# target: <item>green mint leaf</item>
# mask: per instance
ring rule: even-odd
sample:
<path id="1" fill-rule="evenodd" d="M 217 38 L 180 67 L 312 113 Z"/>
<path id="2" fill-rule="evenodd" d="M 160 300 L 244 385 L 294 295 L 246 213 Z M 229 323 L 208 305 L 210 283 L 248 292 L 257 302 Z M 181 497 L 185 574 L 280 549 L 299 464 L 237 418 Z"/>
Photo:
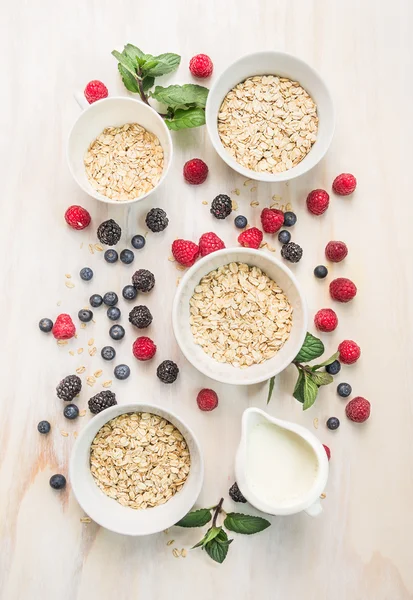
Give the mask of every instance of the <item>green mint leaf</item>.
<path id="1" fill-rule="evenodd" d="M 207 532 L 203 538 L 197 544 L 192 547 L 192 549 L 202 546 L 202 548 L 204 548 L 206 544 L 207 544 L 219 535 L 222 530 L 222 527 L 211 527 Z"/>
<path id="2" fill-rule="evenodd" d="M 211 509 L 200 509 L 195 511 L 190 512 L 179 521 L 176 524 L 176 526 L 189 528 L 196 527 L 201 527 L 205 525 L 210 521 L 212 517 L 211 513 Z"/>
<path id="3" fill-rule="evenodd" d="M 269 383 L 269 387 L 267 399 L 267 404 L 270 402 L 272 395 L 275 383 L 275 376 L 274 376 L 270 378 Z"/>
<path id="4" fill-rule="evenodd" d="M 126 44 L 124 47 L 123 54 L 127 56 L 132 60 L 138 65 L 140 65 L 140 60 L 145 56 L 143 52 L 137 47 L 131 44 Z"/>
<path id="5" fill-rule="evenodd" d="M 138 83 L 136 78 L 119 63 L 118 64 L 118 69 L 121 76 L 123 82 L 127 90 L 134 93 L 139 93 L 139 88 Z"/>
<path id="6" fill-rule="evenodd" d="M 328 365 L 337 360 L 339 356 L 339 352 L 334 353 L 332 356 L 322 363 L 316 365 L 312 367 L 312 370 L 315 371 L 320 368 Z"/>
<path id="7" fill-rule="evenodd" d="M 155 80 L 155 78 L 151 76 L 145 76 L 142 81 L 143 91 L 146 92 L 152 87 L 153 87 Z"/>
<path id="8" fill-rule="evenodd" d="M 227 555 L 229 546 L 233 540 L 229 540 L 227 534 L 221 528 L 221 532 L 218 537 L 215 538 L 205 545 L 204 549 L 213 560 L 221 564 L 225 559 Z"/>
<path id="9" fill-rule="evenodd" d="M 205 111 L 200 108 L 190 108 L 187 110 L 179 109 L 175 111 L 173 115 L 172 115 L 164 120 L 169 129 L 176 131 L 188 128 L 192 128 L 204 125 L 205 123 Z"/>
<path id="10" fill-rule="evenodd" d="M 151 96 L 161 103 L 173 109 L 188 108 L 188 106 L 192 106 L 200 108 L 205 108 L 207 98 L 209 90 L 202 86 L 194 84 L 186 84 L 182 85 L 173 85 L 166 87 L 156 86 L 155 89 L 151 94 Z"/>
<path id="11" fill-rule="evenodd" d="M 152 75 L 151 70 L 152 69 L 153 69 L 157 66 L 159 61 L 152 55 L 148 54 L 146 54 L 141 57 L 140 62 L 141 71 L 144 76 L 147 75 Z"/>
<path id="12" fill-rule="evenodd" d="M 326 372 L 307 372 L 308 375 L 314 383 L 318 386 L 322 386 L 327 385 L 333 382 L 334 380 L 333 376 Z"/>
<path id="13" fill-rule="evenodd" d="M 224 526 L 229 530 L 237 533 L 250 535 L 262 531 L 271 525 L 269 521 L 261 517 L 254 516 L 238 513 L 228 513 L 224 522 Z"/>
<path id="14" fill-rule="evenodd" d="M 304 403 L 304 371 L 301 369 L 299 369 L 299 373 L 297 381 L 294 389 L 293 396 L 295 399 L 302 403 Z"/>
<path id="15" fill-rule="evenodd" d="M 113 49 L 112 54 L 124 68 L 127 71 L 133 76 L 136 78 L 137 73 L 136 72 L 136 66 L 134 62 L 129 56 L 122 54 L 115 50 L 114 51 Z"/>
<path id="16" fill-rule="evenodd" d="M 308 372 L 304 372 L 303 392 L 304 400 L 303 406 L 303 410 L 306 410 L 311 407 L 314 403 L 316 399 L 318 392 L 318 386 L 312 379 Z"/>
<path id="17" fill-rule="evenodd" d="M 305 340 L 302 347 L 297 355 L 294 360 L 294 361 L 299 363 L 308 362 L 317 358 L 323 354 L 324 350 L 324 345 L 321 340 L 317 338 L 311 334 L 307 332 Z"/>
<path id="18" fill-rule="evenodd" d="M 181 59 L 179 55 L 171 53 L 166 53 L 153 57 L 158 63 L 149 69 L 147 65 L 145 68 L 146 74 L 156 77 L 164 75 L 172 72 L 176 70 L 179 66 Z"/>

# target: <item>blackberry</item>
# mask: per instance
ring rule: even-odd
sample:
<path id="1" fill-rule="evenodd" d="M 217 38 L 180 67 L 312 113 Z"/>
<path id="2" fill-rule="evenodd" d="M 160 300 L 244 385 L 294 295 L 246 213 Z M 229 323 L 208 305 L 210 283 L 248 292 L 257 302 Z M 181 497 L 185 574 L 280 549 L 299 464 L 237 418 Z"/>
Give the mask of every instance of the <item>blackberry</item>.
<path id="1" fill-rule="evenodd" d="M 139 329 L 147 328 L 151 323 L 153 319 L 152 315 L 150 311 L 146 306 L 140 305 L 141 306 L 136 306 L 130 311 L 129 316 L 129 322 Z"/>
<path id="2" fill-rule="evenodd" d="M 108 306 L 115 306 L 118 302 L 118 297 L 116 293 L 114 292 L 108 292 L 104 294 L 103 299 L 103 303 Z"/>
<path id="3" fill-rule="evenodd" d="M 37 426 L 38 431 L 42 434 L 47 434 L 50 432 L 51 428 L 51 426 L 49 422 L 45 420 L 41 421 L 40 421 Z"/>
<path id="4" fill-rule="evenodd" d="M 80 321 L 86 323 L 91 321 L 93 317 L 93 313 L 91 310 L 85 309 L 80 309 L 78 313 L 78 317 Z"/>
<path id="5" fill-rule="evenodd" d="M 103 301 L 103 299 L 101 295 L 97 294 L 93 294 L 90 298 L 89 301 L 90 305 L 95 308 L 96 308 L 102 305 Z"/>
<path id="6" fill-rule="evenodd" d="M 65 401 L 72 401 L 80 392 L 82 388 L 82 383 L 80 378 L 76 375 L 69 375 L 62 380 L 58 385 L 56 389 L 57 395 L 59 398 Z"/>
<path id="7" fill-rule="evenodd" d="M 109 319 L 114 321 L 119 320 L 119 319 L 121 316 L 121 312 L 119 308 L 115 306 L 111 307 L 110 306 L 107 310 L 107 315 Z"/>
<path id="8" fill-rule="evenodd" d="M 281 251 L 281 256 L 285 259 L 293 263 L 299 262 L 303 255 L 303 251 L 301 247 L 297 244 L 293 242 L 288 243 L 283 245 Z"/>
<path id="9" fill-rule="evenodd" d="M 338 374 L 341 369 L 341 363 L 337 360 L 335 360 L 335 361 L 325 367 L 325 371 L 330 374 L 333 375 L 334 375 Z"/>
<path id="10" fill-rule="evenodd" d="M 49 483 L 52 488 L 58 490 L 63 489 L 66 485 L 66 478 L 61 474 L 55 474 L 50 478 Z"/>
<path id="11" fill-rule="evenodd" d="M 177 365 L 173 361 L 169 360 L 164 360 L 157 368 L 157 377 L 164 383 L 169 384 L 174 382 L 177 378 L 179 373 L 179 369 Z"/>
<path id="12" fill-rule="evenodd" d="M 137 295 L 137 291 L 133 285 L 126 285 L 123 289 L 122 291 L 122 295 L 124 299 L 129 300 L 133 300 L 135 299 Z"/>
<path id="13" fill-rule="evenodd" d="M 229 495 L 234 502 L 239 502 L 246 503 L 247 501 L 243 495 L 242 494 L 236 482 L 230 487 L 229 491 Z"/>
<path id="14" fill-rule="evenodd" d="M 106 261 L 107 262 L 111 264 L 116 263 L 118 260 L 118 254 L 116 250 L 112 249 L 107 249 L 104 254 L 104 258 Z"/>
<path id="15" fill-rule="evenodd" d="M 322 279 L 326 277 L 328 273 L 328 269 L 323 265 L 319 265 L 314 269 L 314 273 L 315 277 Z"/>
<path id="16" fill-rule="evenodd" d="M 132 277 L 132 283 L 136 290 L 143 292 L 149 292 L 154 287 L 155 283 L 155 278 L 153 274 L 148 270 L 144 269 L 140 269 L 136 271 Z"/>
<path id="17" fill-rule="evenodd" d="M 115 358 L 116 354 L 116 352 L 114 348 L 110 346 L 104 346 L 101 351 L 101 355 L 104 360 L 112 360 Z"/>
<path id="18" fill-rule="evenodd" d="M 278 234 L 278 238 L 279 242 L 283 244 L 287 244 L 290 242 L 291 238 L 291 233 L 286 230 L 281 230 Z"/>
<path id="19" fill-rule="evenodd" d="M 115 340 L 120 340 L 124 337 L 125 333 L 125 329 L 120 325 L 114 325 L 110 328 L 109 333 L 111 338 Z"/>
<path id="20" fill-rule="evenodd" d="M 288 211 L 284 213 L 284 226 L 289 227 L 293 226 L 297 222 L 297 218 L 296 214 L 290 211 Z"/>
<path id="21" fill-rule="evenodd" d="M 169 220 L 166 213 L 163 209 L 159 208 L 153 208 L 147 213 L 145 221 L 148 228 L 153 232 L 160 232 L 164 230 L 169 225 Z"/>
<path id="22" fill-rule="evenodd" d="M 76 419 L 79 415 L 79 411 L 78 407 L 74 404 L 69 404 L 65 406 L 63 413 L 65 418 L 72 420 Z"/>
<path id="23" fill-rule="evenodd" d="M 232 202 L 229 196 L 223 194 L 219 194 L 221 195 L 216 196 L 212 202 L 210 212 L 218 219 L 224 219 L 230 215 L 232 211 Z"/>
<path id="24" fill-rule="evenodd" d="M 51 331 L 53 327 L 53 322 L 51 319 L 47 318 L 44 318 L 39 321 L 39 327 L 41 331 L 47 333 Z"/>
<path id="25" fill-rule="evenodd" d="M 136 235 L 132 237 L 131 242 L 132 246 L 136 249 L 142 249 L 145 245 L 146 241 L 144 237 L 141 235 Z"/>
<path id="26" fill-rule="evenodd" d="M 93 277 L 93 271 L 92 269 L 88 267 L 85 267 L 81 269 L 79 274 L 80 274 L 81 279 L 85 281 L 90 281 Z"/>
<path id="27" fill-rule="evenodd" d="M 130 369 L 127 365 L 123 364 L 119 365 L 117 365 L 114 370 L 114 375 L 117 379 L 122 380 L 124 380 L 128 378 L 130 374 Z"/>
<path id="28" fill-rule="evenodd" d="M 340 397 L 346 398 L 350 396 L 352 392 L 352 388 L 350 384 L 346 383 L 340 383 L 337 387 L 337 392 Z"/>
<path id="29" fill-rule="evenodd" d="M 131 264 L 134 260 L 134 254 L 131 250 L 127 249 L 125 249 L 121 251 L 120 256 L 120 260 L 125 264 Z"/>
<path id="30" fill-rule="evenodd" d="M 326 423 L 327 427 L 331 430 L 335 430 L 339 428 L 340 424 L 340 422 L 338 418 L 334 417 L 330 417 L 327 421 Z"/>
<path id="31" fill-rule="evenodd" d="M 109 220 L 102 222 L 99 226 L 97 230 L 97 236 L 100 242 L 106 245 L 111 246 L 116 245 L 119 241 L 121 237 L 121 228 L 113 219 L 109 219 Z"/>
<path id="32" fill-rule="evenodd" d="M 106 390 L 97 394 L 88 400 L 88 405 L 90 410 L 93 414 L 97 414 L 102 411 L 108 408 L 117 404 L 116 397 L 115 393 L 108 390 Z"/>

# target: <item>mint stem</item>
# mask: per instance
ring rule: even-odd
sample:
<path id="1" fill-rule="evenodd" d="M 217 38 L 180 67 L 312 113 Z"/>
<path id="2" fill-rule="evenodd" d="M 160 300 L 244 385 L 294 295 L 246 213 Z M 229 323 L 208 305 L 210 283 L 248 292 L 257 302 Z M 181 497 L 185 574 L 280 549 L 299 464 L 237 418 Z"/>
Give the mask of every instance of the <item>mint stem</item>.
<path id="1" fill-rule="evenodd" d="M 215 508 L 214 517 L 213 515 L 212 527 L 216 527 L 216 524 L 218 516 L 221 511 L 222 506 L 224 501 L 224 498 L 221 498 L 218 504 Z"/>
<path id="2" fill-rule="evenodd" d="M 143 102 L 147 104 L 149 106 L 148 98 L 147 97 L 143 89 L 142 77 L 142 73 L 141 69 L 139 69 L 137 75 L 138 75 L 137 80 L 138 81 L 139 93 Z"/>

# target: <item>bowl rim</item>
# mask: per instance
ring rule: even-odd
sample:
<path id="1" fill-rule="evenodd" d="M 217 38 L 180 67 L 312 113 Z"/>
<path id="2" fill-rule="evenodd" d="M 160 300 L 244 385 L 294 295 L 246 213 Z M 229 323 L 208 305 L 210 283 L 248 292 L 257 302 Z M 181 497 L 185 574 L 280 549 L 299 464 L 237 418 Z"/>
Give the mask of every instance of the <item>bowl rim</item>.
<path id="1" fill-rule="evenodd" d="M 126 96 L 109 96 L 109 97 L 101 99 L 91 104 L 82 110 L 74 122 L 71 128 L 67 139 L 66 148 L 66 160 L 70 172 L 73 179 L 82 190 L 90 196 L 103 203 L 119 206 L 125 206 L 130 205 L 145 199 L 162 185 L 170 171 L 174 151 L 171 133 L 164 121 L 157 111 L 153 108 L 140 100 Z M 130 200 L 123 201 L 113 200 L 98 193 L 92 189 L 88 189 L 76 176 L 70 152 L 70 143 L 78 122 L 84 115 L 94 110 L 94 107 L 103 103 L 106 103 L 116 101 L 128 102 L 138 104 L 145 110 L 152 111 L 156 118 L 163 126 L 169 145 L 169 160 L 162 174 L 162 176 L 156 186 L 141 196 Z"/>
<path id="2" fill-rule="evenodd" d="M 206 126 L 210 140 L 215 150 L 228 166 L 242 175 L 254 180 L 271 183 L 277 183 L 294 179 L 303 175 L 316 166 L 325 156 L 331 144 L 334 135 L 336 122 L 334 104 L 330 90 L 318 71 L 307 62 L 293 54 L 286 52 L 275 50 L 261 51 L 245 54 L 232 63 L 223 71 L 220 74 L 211 86 L 207 100 L 205 113 L 206 119 Z M 210 110 L 211 100 L 221 82 L 235 66 L 247 59 L 253 59 L 257 60 L 264 55 L 270 55 L 278 57 L 287 57 L 301 64 L 311 72 L 311 76 L 318 80 L 323 87 L 327 97 L 331 112 L 331 127 L 328 136 L 326 136 L 325 149 L 318 160 L 314 164 L 306 166 L 299 172 L 296 171 L 297 167 L 306 163 L 306 159 L 310 156 L 311 150 L 300 163 L 291 169 L 277 174 L 269 174 L 251 170 L 238 163 L 224 148 L 221 142 L 214 139 L 213 131 L 217 120 L 217 114 L 213 118 Z"/>
<path id="3" fill-rule="evenodd" d="M 185 511 L 180 518 L 182 518 L 193 506 L 197 500 L 201 491 L 204 480 L 204 460 L 202 450 L 199 441 L 192 428 L 187 425 L 177 414 L 162 406 L 151 402 L 130 402 L 126 404 L 118 404 L 108 408 L 93 416 L 86 425 L 80 432 L 72 449 L 70 454 L 69 465 L 69 479 L 72 491 L 79 505 L 90 518 L 96 523 L 102 527 L 115 533 L 135 537 L 150 535 L 161 532 L 165 527 L 158 528 L 142 533 L 129 532 L 115 526 L 109 525 L 103 522 L 101 518 L 96 518 L 92 515 L 90 510 L 84 507 L 80 481 L 78 473 L 79 449 L 84 438 L 99 424 L 95 434 L 109 421 L 117 416 L 131 412 L 149 412 L 148 410 L 140 411 L 139 407 L 148 407 L 155 410 L 161 411 L 167 415 L 167 420 L 171 417 L 188 432 L 186 437 L 190 437 L 197 450 L 199 458 L 199 466 L 197 476 L 197 483 L 195 487 L 194 499 L 185 504 Z M 169 527 L 174 525 L 177 521 L 174 521 Z"/>
<path id="4" fill-rule="evenodd" d="M 298 352 L 299 348 L 295 351 L 286 356 L 285 363 L 281 368 L 276 368 L 272 374 L 255 377 L 246 381 L 240 380 L 235 383 L 224 377 L 212 375 L 209 371 L 196 363 L 193 359 L 193 354 L 186 350 L 183 340 L 181 330 L 178 324 L 178 315 L 181 298 L 183 291 L 189 280 L 198 269 L 208 263 L 215 256 L 225 256 L 233 252 L 244 254 L 248 256 L 258 253 L 270 262 L 282 270 L 292 282 L 296 289 L 301 303 L 303 319 L 303 329 L 300 339 L 300 348 L 303 343 L 307 332 L 308 322 L 308 307 L 301 286 L 296 277 L 289 268 L 276 258 L 268 255 L 258 250 L 250 248 L 229 247 L 213 252 L 204 257 L 193 265 L 183 276 L 175 293 L 172 310 L 172 325 L 176 341 L 181 351 L 189 362 L 200 372 L 210 378 L 221 383 L 232 385 L 241 385 L 246 386 L 264 382 L 280 373 L 288 367 Z M 245 262 L 249 263 L 246 258 Z"/>

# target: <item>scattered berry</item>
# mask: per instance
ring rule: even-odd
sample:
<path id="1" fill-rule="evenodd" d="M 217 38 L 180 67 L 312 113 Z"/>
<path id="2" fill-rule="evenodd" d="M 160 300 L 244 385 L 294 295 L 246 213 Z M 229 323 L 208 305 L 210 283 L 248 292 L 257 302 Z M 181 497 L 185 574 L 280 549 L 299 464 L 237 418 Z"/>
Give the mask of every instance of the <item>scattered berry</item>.
<path id="1" fill-rule="evenodd" d="M 336 194 L 341 195 L 348 195 L 352 193 L 356 189 L 357 181 L 355 177 L 351 174 L 346 173 L 342 173 L 335 178 L 332 185 L 333 190 Z"/>
<path id="2" fill-rule="evenodd" d="M 97 414 L 106 409 L 117 404 L 116 395 L 109 390 L 106 390 L 101 392 L 90 398 L 88 402 L 88 406 L 90 410 L 93 414 Z"/>
<path id="3" fill-rule="evenodd" d="M 350 280 L 346 278 L 337 278 L 331 282 L 329 288 L 331 297 L 335 300 L 341 302 L 345 303 L 351 301 L 355 297 L 357 293 L 357 289 L 354 283 Z"/>
<path id="4" fill-rule="evenodd" d="M 345 409 L 346 415 L 352 422 L 360 423 L 365 422 L 369 418 L 370 414 L 371 406 L 369 401 L 362 397 L 358 396 L 348 402 Z"/>
<path id="5" fill-rule="evenodd" d="M 119 241 L 121 237 L 121 228 L 113 219 L 109 219 L 109 220 L 102 222 L 99 226 L 97 230 L 97 236 L 100 242 L 106 245 L 111 246 L 116 245 Z"/>
<path id="6" fill-rule="evenodd" d="M 339 373 L 341 369 L 341 365 L 339 361 L 337 359 L 330 364 L 325 367 L 326 372 L 332 375 L 335 375 Z"/>
<path id="7" fill-rule="evenodd" d="M 101 353 L 102 358 L 109 361 L 114 359 L 116 355 L 116 353 L 115 349 L 111 346 L 106 346 L 102 348 Z"/>
<path id="8" fill-rule="evenodd" d="M 328 273 L 328 269 L 323 265 L 318 265 L 314 270 L 314 276 L 320 279 L 324 279 L 327 275 Z"/>
<path id="9" fill-rule="evenodd" d="M 116 324 L 111 327 L 109 331 L 109 334 L 111 338 L 117 341 L 121 340 L 124 337 L 125 333 L 125 329 L 120 325 Z"/>
<path id="10" fill-rule="evenodd" d="M 73 337 L 76 332 L 76 328 L 69 314 L 59 314 L 53 326 L 52 331 L 53 336 L 57 339 L 69 339 Z"/>
<path id="11" fill-rule="evenodd" d="M 338 319 L 336 314 L 334 310 L 328 308 L 322 309 L 317 312 L 314 318 L 314 322 L 316 327 L 319 331 L 326 332 L 331 332 L 335 330 L 338 324 Z"/>
<path id="12" fill-rule="evenodd" d="M 81 279 L 85 281 L 90 281 L 93 277 L 93 271 L 92 269 L 88 267 L 85 267 L 81 269 L 79 274 L 80 274 Z"/>
<path id="13" fill-rule="evenodd" d="M 218 405 L 218 397 L 215 391 L 211 389 L 204 388 L 198 393 L 197 398 L 197 403 L 200 410 L 205 411 L 211 411 L 215 409 Z"/>
<path id="14" fill-rule="evenodd" d="M 133 251 L 132 251 L 128 249 L 125 249 L 121 251 L 120 256 L 120 260 L 125 264 L 131 264 L 134 260 L 134 256 L 135 258 Z"/>
<path id="15" fill-rule="evenodd" d="M 80 392 L 82 388 L 82 383 L 80 378 L 76 375 L 71 375 L 64 378 L 58 385 L 56 389 L 57 397 L 65 401 L 72 401 Z"/>
<path id="16" fill-rule="evenodd" d="M 118 297 L 116 293 L 114 292 L 108 292 L 104 294 L 103 299 L 103 303 L 108 306 L 115 306 L 118 302 Z"/>
<path id="17" fill-rule="evenodd" d="M 241 246 L 249 248 L 258 249 L 263 239 L 263 234 L 257 227 L 252 227 L 242 232 L 238 237 L 238 241 Z"/>
<path id="18" fill-rule="evenodd" d="M 90 297 L 89 301 L 90 305 L 95 308 L 99 307 L 101 306 L 103 302 L 103 297 L 98 294 L 94 294 Z"/>
<path id="19" fill-rule="evenodd" d="M 350 396 L 352 392 L 352 387 L 350 384 L 346 383 L 342 382 L 344 383 L 340 383 L 337 387 L 337 392 L 339 396 L 345 398 Z"/>
<path id="20" fill-rule="evenodd" d="M 212 232 L 208 232 L 203 234 L 200 238 L 198 245 L 199 245 L 199 252 L 202 258 L 203 257 L 215 251 L 220 250 L 225 248 L 225 244 L 216 234 Z"/>
<path id="21" fill-rule="evenodd" d="M 246 498 L 243 496 L 236 482 L 230 487 L 229 491 L 229 495 L 234 502 L 238 502 L 245 503 L 247 502 Z"/>
<path id="22" fill-rule="evenodd" d="M 150 311 L 147 307 L 143 305 L 139 305 L 134 307 L 129 314 L 129 322 L 136 327 L 140 329 L 147 328 L 151 324 L 153 319 L 152 315 Z"/>
<path id="23" fill-rule="evenodd" d="M 339 356 L 339 360 L 343 363 L 348 365 L 356 362 L 359 358 L 361 354 L 361 350 L 359 346 L 355 342 L 351 340 L 345 340 L 338 345 Z"/>
<path id="24" fill-rule="evenodd" d="M 340 422 L 338 418 L 334 417 L 330 417 L 327 421 L 326 423 L 327 427 L 331 430 L 335 430 L 339 428 L 340 424 Z"/>
<path id="25" fill-rule="evenodd" d="M 47 434 L 50 432 L 51 428 L 51 426 L 49 422 L 45 420 L 41 421 L 40 421 L 37 426 L 38 431 L 42 434 Z"/>
<path id="26" fill-rule="evenodd" d="M 153 274 L 148 270 L 144 269 L 140 269 L 136 271 L 132 277 L 132 283 L 136 290 L 143 292 L 148 292 L 152 290 L 155 284 L 155 278 Z"/>
<path id="27" fill-rule="evenodd" d="M 186 162 L 183 169 L 183 174 L 185 179 L 189 184 L 196 185 L 202 184 L 206 179 L 208 175 L 208 167 L 205 162 L 198 158 L 194 158 Z"/>
<path id="28" fill-rule="evenodd" d="M 107 262 L 111 264 L 116 263 L 118 260 L 118 252 L 114 249 L 107 249 L 104 254 L 104 258 L 106 261 Z"/>
<path id="29" fill-rule="evenodd" d="M 284 222 L 284 213 L 278 209 L 264 208 L 261 213 L 261 221 L 264 232 L 273 234 L 280 230 Z"/>
<path id="30" fill-rule="evenodd" d="M 224 219 L 230 215 L 232 211 L 232 202 L 229 196 L 222 194 L 215 197 L 211 204 L 210 212 L 218 219 Z"/>
<path id="31" fill-rule="evenodd" d="M 166 384 L 170 384 L 174 382 L 177 378 L 179 373 L 179 369 L 177 365 L 173 361 L 169 360 L 164 360 L 157 368 L 157 376 L 162 382 Z"/>
<path id="32" fill-rule="evenodd" d="M 188 240 L 179 239 L 172 242 L 172 254 L 176 261 L 180 264 L 186 267 L 192 266 L 195 262 L 199 254 L 199 246 L 193 242 Z"/>
<path id="33" fill-rule="evenodd" d="M 145 245 L 146 241 L 143 235 L 136 235 L 132 237 L 131 242 L 132 246 L 136 249 L 142 249 Z"/>
<path id="34" fill-rule="evenodd" d="M 303 255 L 303 251 L 301 247 L 297 244 L 293 242 L 288 243 L 283 245 L 281 250 L 281 254 L 282 258 L 291 262 L 296 263 L 300 261 Z"/>
<path id="35" fill-rule="evenodd" d="M 84 91 L 85 97 L 89 104 L 93 103 L 104 98 L 108 97 L 108 90 L 104 83 L 98 80 L 91 80 L 87 85 Z"/>
<path id="36" fill-rule="evenodd" d="M 70 420 L 72 420 L 76 419 L 79 415 L 79 411 L 78 407 L 74 404 L 69 404 L 64 407 L 64 412 L 63 410 L 64 417 Z"/>
<path id="37" fill-rule="evenodd" d="M 127 365 L 123 364 L 119 364 L 121 365 L 117 365 L 114 369 L 114 375 L 117 379 L 122 380 L 124 380 L 128 378 L 130 374 L 130 369 Z"/>
<path id="38" fill-rule="evenodd" d="M 328 460 L 330 460 L 331 456 L 331 452 L 329 447 L 323 444 L 323 446 L 325 450 Z"/>
<path id="39" fill-rule="evenodd" d="M 340 241 L 331 241 L 326 245 L 325 252 L 326 258 L 332 262 L 340 262 L 346 257 L 348 253 L 348 249 L 345 243 Z"/>
<path id="40" fill-rule="evenodd" d="M 246 217 L 242 215 L 238 215 L 234 220 L 234 222 L 235 226 L 239 229 L 243 229 L 247 226 L 248 222 Z"/>
<path id="41" fill-rule="evenodd" d="M 131 300 L 135 299 L 137 295 L 137 291 L 133 285 L 127 285 L 122 289 L 122 294 L 123 298 L 127 300 Z"/>
<path id="42" fill-rule="evenodd" d="M 289 243 L 291 239 L 291 235 L 289 231 L 285 230 L 281 230 L 278 234 L 278 238 L 279 242 L 283 244 L 287 244 Z"/>
<path id="43" fill-rule="evenodd" d="M 306 201 L 309 212 L 315 215 L 320 215 L 324 213 L 327 209 L 329 205 L 329 194 L 324 190 L 320 189 L 316 189 L 309 193 Z"/>
<path id="44" fill-rule="evenodd" d="M 107 310 L 107 317 L 111 320 L 115 321 L 120 319 L 121 315 L 121 312 L 119 308 L 115 306 L 109 306 L 109 308 Z"/>
<path id="45" fill-rule="evenodd" d="M 152 340 L 148 337 L 143 336 L 136 339 L 133 345 L 133 354 L 139 361 L 144 361 L 152 359 L 156 352 L 157 347 Z"/>
<path id="46" fill-rule="evenodd" d="M 207 55 L 203 54 L 199 54 L 191 58 L 189 65 L 190 72 L 194 77 L 201 78 L 206 78 L 212 75 L 213 69 L 213 64 L 211 60 Z"/>
<path id="47" fill-rule="evenodd" d="M 153 232 L 160 232 L 166 229 L 169 223 L 169 220 L 166 213 L 163 209 L 159 208 L 153 208 L 147 213 L 145 221 L 148 228 Z"/>
<path id="48" fill-rule="evenodd" d="M 288 211 L 284 213 L 284 226 L 289 227 L 293 226 L 295 225 L 297 221 L 297 217 L 296 214 L 290 211 Z"/>
<path id="49" fill-rule="evenodd" d="M 39 327 L 42 332 L 48 333 L 51 331 L 52 331 L 53 326 L 53 322 L 51 319 L 47 318 L 44 318 L 39 321 Z"/>
<path id="50" fill-rule="evenodd" d="M 93 313 L 91 310 L 85 309 L 80 309 L 78 313 L 78 317 L 80 321 L 85 323 L 90 322 L 93 318 Z"/>
<path id="51" fill-rule="evenodd" d="M 55 474 L 50 478 L 49 482 L 50 486 L 54 489 L 59 490 L 63 489 L 66 485 L 66 478 L 61 474 Z"/>
<path id="52" fill-rule="evenodd" d="M 91 217 L 88 211 L 82 207 L 78 205 L 71 205 L 66 211 L 64 216 L 67 224 L 74 229 L 78 230 L 82 230 L 88 227 L 91 221 Z"/>

